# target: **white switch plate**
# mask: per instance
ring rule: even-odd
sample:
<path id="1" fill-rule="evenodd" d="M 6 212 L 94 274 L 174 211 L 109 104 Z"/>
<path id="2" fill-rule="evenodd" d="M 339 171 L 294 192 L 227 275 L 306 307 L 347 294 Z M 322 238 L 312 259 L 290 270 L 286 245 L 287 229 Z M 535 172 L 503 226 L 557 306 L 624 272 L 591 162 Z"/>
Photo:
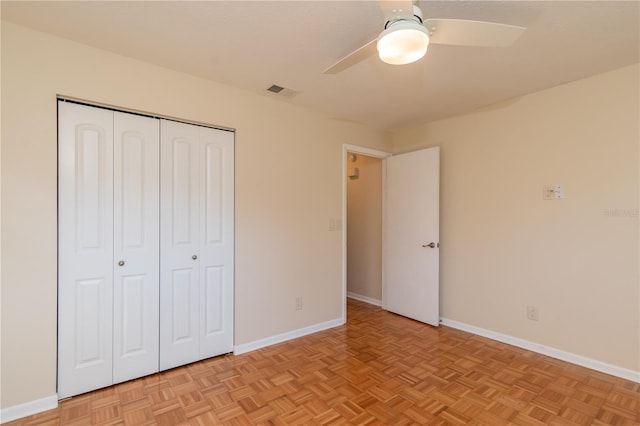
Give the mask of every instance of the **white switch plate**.
<path id="1" fill-rule="evenodd" d="M 539 321 L 539 312 L 537 307 L 531 305 L 527 305 L 527 319 L 530 320 L 535 321 Z"/>

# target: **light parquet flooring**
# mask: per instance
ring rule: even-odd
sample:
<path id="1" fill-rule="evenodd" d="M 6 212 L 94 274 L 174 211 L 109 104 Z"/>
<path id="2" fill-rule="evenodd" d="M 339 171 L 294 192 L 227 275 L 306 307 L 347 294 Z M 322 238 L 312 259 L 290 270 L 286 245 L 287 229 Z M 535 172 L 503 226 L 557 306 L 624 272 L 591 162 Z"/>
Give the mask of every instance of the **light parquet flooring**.
<path id="1" fill-rule="evenodd" d="M 7 424 L 12 425 L 295 425 L 402 425 L 417 424 L 440 425 L 640 425 L 640 384 L 624 380 L 447 327 L 430 327 L 361 302 L 348 300 L 348 325 L 339 327 L 238 356 L 228 355 L 199 362 L 62 401 L 58 408 Z"/>

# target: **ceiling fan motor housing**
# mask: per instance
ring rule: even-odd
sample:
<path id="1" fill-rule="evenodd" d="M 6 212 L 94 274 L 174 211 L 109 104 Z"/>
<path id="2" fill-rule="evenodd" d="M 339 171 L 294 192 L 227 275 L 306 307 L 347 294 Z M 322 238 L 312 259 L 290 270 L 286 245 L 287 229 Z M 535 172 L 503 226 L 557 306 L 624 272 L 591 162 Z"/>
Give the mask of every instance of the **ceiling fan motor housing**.
<path id="1" fill-rule="evenodd" d="M 410 19 L 422 25 L 423 23 L 423 14 L 421 10 L 417 5 L 413 5 L 413 16 L 409 18 L 399 18 L 395 19 L 387 20 L 384 27 L 386 29 L 398 22 L 406 22 Z"/>
<path id="2" fill-rule="evenodd" d="M 387 22 L 385 29 L 378 38 L 377 47 L 380 59 L 386 63 L 394 65 L 399 65 L 411 63 L 417 61 L 425 55 L 429 44 L 429 33 L 422 23 L 422 14 L 421 9 L 414 5 L 413 8 L 414 16 L 410 19 L 399 19 Z"/>

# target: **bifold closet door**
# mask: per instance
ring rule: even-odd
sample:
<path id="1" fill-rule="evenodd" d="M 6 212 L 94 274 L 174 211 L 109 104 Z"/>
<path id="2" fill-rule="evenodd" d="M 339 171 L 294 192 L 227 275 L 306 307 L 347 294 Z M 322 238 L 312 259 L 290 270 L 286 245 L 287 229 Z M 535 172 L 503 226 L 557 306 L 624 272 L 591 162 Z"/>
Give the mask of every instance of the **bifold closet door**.
<path id="1" fill-rule="evenodd" d="M 113 115 L 111 111 L 60 102 L 58 106 L 59 131 L 58 210 L 59 235 L 58 302 L 58 397 L 63 398 L 112 384 L 113 268 Z"/>
<path id="2" fill-rule="evenodd" d="M 233 132 L 162 120 L 161 129 L 161 275 L 160 369 L 167 369 L 232 351 L 233 342 L 233 162 Z"/>
<path id="3" fill-rule="evenodd" d="M 64 398 L 158 371 L 159 289 L 159 235 L 159 120 L 66 102 L 58 102 L 59 123 L 58 218 L 59 222 L 58 329 L 58 397 Z"/>
<path id="4" fill-rule="evenodd" d="M 118 383 L 159 371 L 159 120 L 130 114 L 114 112 L 114 274 L 113 361 L 113 382 Z"/>
<path id="5" fill-rule="evenodd" d="M 200 127 L 200 185 L 201 189 L 200 204 L 200 281 L 200 345 L 199 358 L 203 359 L 233 351 L 234 266 L 234 133 L 229 131 Z"/>
<path id="6" fill-rule="evenodd" d="M 59 217 L 58 336 L 58 397 L 64 398 L 191 362 L 232 351 L 233 339 L 233 240 L 234 136 L 232 132 L 168 121 L 59 101 L 59 169 L 58 192 Z"/>

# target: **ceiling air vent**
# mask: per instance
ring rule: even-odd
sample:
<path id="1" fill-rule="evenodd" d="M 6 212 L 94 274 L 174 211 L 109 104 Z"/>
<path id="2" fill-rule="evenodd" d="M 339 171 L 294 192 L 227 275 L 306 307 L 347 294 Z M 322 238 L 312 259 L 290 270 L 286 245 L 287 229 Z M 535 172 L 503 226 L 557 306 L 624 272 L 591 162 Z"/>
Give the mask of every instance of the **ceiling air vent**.
<path id="1" fill-rule="evenodd" d="M 279 86 L 274 84 L 275 85 L 271 85 L 267 90 L 273 93 L 279 94 L 283 89 L 284 91 L 284 87 Z"/>
<path id="2" fill-rule="evenodd" d="M 275 84 L 274 84 L 269 87 L 270 88 L 265 89 L 269 92 L 280 95 L 281 96 L 288 97 L 292 97 L 298 94 L 298 92 Z"/>

